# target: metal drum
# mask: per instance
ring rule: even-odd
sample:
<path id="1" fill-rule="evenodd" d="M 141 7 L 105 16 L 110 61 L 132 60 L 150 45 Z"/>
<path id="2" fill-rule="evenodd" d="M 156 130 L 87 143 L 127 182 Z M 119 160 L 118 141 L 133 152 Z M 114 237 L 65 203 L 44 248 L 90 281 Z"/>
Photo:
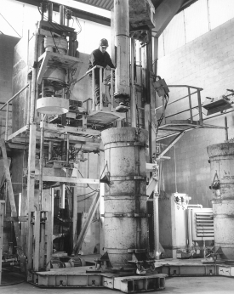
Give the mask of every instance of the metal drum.
<path id="1" fill-rule="evenodd" d="M 216 248 L 221 247 L 224 254 L 222 257 L 229 259 L 234 259 L 234 191 L 234 143 L 223 143 L 212 145 L 207 148 L 210 160 L 211 174 L 211 180 L 212 182 L 211 187 L 215 195 L 213 200 L 214 224 L 215 246 Z"/>
<path id="2" fill-rule="evenodd" d="M 143 252 L 148 250 L 147 223 L 146 200 L 147 202 L 145 175 L 146 177 L 145 150 L 148 134 L 146 130 L 139 131 L 135 128 L 112 128 L 102 132 L 102 139 L 105 151 L 105 158 L 110 174 L 110 186 L 105 190 L 104 203 L 105 210 L 104 217 L 105 252 L 107 250 L 112 266 L 126 266 L 132 257 L 131 253 L 134 249 L 138 249 Z"/>

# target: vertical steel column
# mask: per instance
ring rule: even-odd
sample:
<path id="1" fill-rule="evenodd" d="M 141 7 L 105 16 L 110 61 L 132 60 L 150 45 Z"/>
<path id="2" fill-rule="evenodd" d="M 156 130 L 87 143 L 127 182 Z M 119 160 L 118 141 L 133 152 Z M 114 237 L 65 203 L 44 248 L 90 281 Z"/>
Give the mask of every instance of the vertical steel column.
<path id="1" fill-rule="evenodd" d="M 112 266 L 127 266 L 130 259 L 131 261 L 132 256 L 130 251 L 134 249 L 148 250 L 147 221 L 146 205 L 147 201 L 145 175 L 146 175 L 145 158 L 145 149 L 149 133 L 145 130 L 140 130 L 130 127 L 116 128 L 107 129 L 101 133 L 105 151 L 105 161 L 107 163 L 111 178 L 111 184 L 107 193 L 105 193 L 104 200 L 105 207 L 104 222 L 105 249 L 108 253 Z"/>
<path id="2" fill-rule="evenodd" d="M 34 61 L 32 73 L 31 91 L 30 104 L 30 117 L 29 122 L 30 126 L 29 135 L 28 163 L 27 189 L 27 198 L 28 220 L 27 251 L 27 257 L 28 261 L 27 266 L 28 271 L 27 274 L 27 279 L 29 282 L 32 278 L 32 275 L 30 271 L 33 267 L 33 248 L 32 244 L 33 238 L 33 229 L 31 224 L 32 222 L 32 212 L 35 210 L 34 205 L 35 199 L 34 201 L 35 189 L 35 177 L 36 143 L 36 129 L 35 112 L 35 108 L 37 96 L 37 83 L 36 83 L 38 68 L 37 70 L 38 54 L 38 27 L 35 32 L 34 56 Z"/>
<path id="3" fill-rule="evenodd" d="M 213 206 L 214 220 L 214 234 L 215 244 L 216 248 L 221 247 L 224 254 L 224 258 L 230 259 L 234 260 L 234 233 L 233 235 L 234 227 L 234 143 L 221 143 L 208 146 L 207 150 L 210 160 L 211 176 L 211 189 L 213 186 L 214 197 L 212 202 Z M 216 181 L 216 185 L 212 185 L 215 181 Z"/>
<path id="4" fill-rule="evenodd" d="M 48 21 L 51 22 L 53 21 L 53 2 L 49 2 L 48 5 Z"/>
<path id="5" fill-rule="evenodd" d="M 130 71 L 129 66 L 130 46 L 129 41 L 129 0 L 114 0 L 114 14 L 115 40 L 116 45 L 117 49 L 117 63 L 115 87 L 115 97 L 119 99 L 120 102 L 130 98 L 130 90 L 129 75 Z"/>
<path id="6" fill-rule="evenodd" d="M 3 224 L 4 220 L 5 206 L 5 201 L 0 200 L 0 284 L 1 286 L 2 272 L 2 258 L 3 242 Z"/>
<path id="7" fill-rule="evenodd" d="M 65 25 L 65 6 L 64 5 L 60 5 L 59 7 L 60 19 L 60 25 Z"/>
<path id="8" fill-rule="evenodd" d="M 131 105 L 131 126 L 133 127 L 137 127 L 137 122 L 136 115 L 137 117 L 136 110 L 136 105 L 137 103 L 136 98 L 135 81 L 134 72 L 135 54 L 135 41 L 132 37 L 131 40 Z"/>

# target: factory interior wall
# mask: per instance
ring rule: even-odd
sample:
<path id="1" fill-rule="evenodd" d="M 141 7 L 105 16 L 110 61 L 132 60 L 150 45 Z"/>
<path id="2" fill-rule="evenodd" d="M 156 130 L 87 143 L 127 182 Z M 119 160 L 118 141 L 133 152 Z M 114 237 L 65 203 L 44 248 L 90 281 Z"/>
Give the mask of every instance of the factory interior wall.
<path id="1" fill-rule="evenodd" d="M 204 88 L 201 93 L 202 103 L 206 100 L 208 103 L 207 97 L 217 98 L 225 94 L 231 94 L 225 89 L 233 89 L 234 69 L 234 18 L 165 56 L 158 60 L 158 75 L 165 79 L 167 85 L 187 85 Z M 171 198 L 176 191 L 180 193 L 185 193 L 191 197 L 190 204 L 201 204 L 205 207 L 212 207 L 211 201 L 213 196 L 212 192 L 209 188 L 213 180 L 210 174 L 210 166 L 208 162 L 207 146 L 217 143 L 223 143 L 226 139 L 224 129 L 216 129 L 200 128 L 186 133 L 165 155 L 171 158 L 163 161 L 161 192 L 159 204 L 160 232 L 160 240 L 162 244 L 166 246 L 173 243 L 173 218 L 174 204 L 170 205 Z M 234 130 L 233 111 L 231 113 L 214 118 L 205 120 L 206 124 L 225 127 L 225 115 L 227 118 L 229 141 L 234 135 Z M 171 90 L 170 95 L 170 99 L 178 99 L 183 92 Z M 169 138 L 161 142 L 166 145 L 172 140 Z M 207 112 L 204 108 L 202 112 Z"/>
<path id="2" fill-rule="evenodd" d="M 0 99 L 1 105 L 5 103 L 7 100 L 11 98 L 13 94 L 12 87 L 13 62 L 14 56 L 14 47 L 19 40 L 18 38 L 4 35 L 0 33 L 0 90 L 1 88 L 0 95 Z M 1 111 L 0 114 L 0 125 L 1 135 L 3 131 L 4 133 L 5 127 L 5 111 Z"/>

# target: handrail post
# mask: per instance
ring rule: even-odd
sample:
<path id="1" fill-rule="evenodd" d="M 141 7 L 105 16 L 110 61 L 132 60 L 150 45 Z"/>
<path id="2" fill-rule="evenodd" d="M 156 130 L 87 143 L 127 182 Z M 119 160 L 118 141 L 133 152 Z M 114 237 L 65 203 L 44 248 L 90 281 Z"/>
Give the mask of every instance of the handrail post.
<path id="1" fill-rule="evenodd" d="M 192 105 L 191 96 L 190 86 L 188 86 L 188 91 L 189 103 L 190 117 L 190 121 L 192 124 L 193 120 Z"/>
<path id="2" fill-rule="evenodd" d="M 9 103 L 7 103 L 6 113 L 6 117 L 5 132 L 5 141 L 7 141 L 8 137 L 8 126 L 9 112 Z"/>
<path id="3" fill-rule="evenodd" d="M 99 100 L 100 110 L 104 109 L 103 108 L 103 104 L 102 93 L 102 67 L 99 67 L 99 96 L 100 96 L 99 98 L 100 102 Z"/>
<path id="4" fill-rule="evenodd" d="M 114 87 L 113 89 L 114 84 L 113 80 L 114 76 L 113 72 L 114 74 L 114 69 L 111 68 L 111 89 L 110 93 L 111 97 L 111 111 L 114 111 Z"/>
<path id="5" fill-rule="evenodd" d="M 203 124 L 203 119 L 202 110 L 201 97 L 200 90 L 198 90 L 197 94 L 198 102 L 198 106 L 199 116 L 199 120 L 201 127 Z"/>
<path id="6" fill-rule="evenodd" d="M 94 78 L 95 72 L 93 68 L 92 70 L 92 111 L 96 110 L 95 109 L 95 76 Z"/>

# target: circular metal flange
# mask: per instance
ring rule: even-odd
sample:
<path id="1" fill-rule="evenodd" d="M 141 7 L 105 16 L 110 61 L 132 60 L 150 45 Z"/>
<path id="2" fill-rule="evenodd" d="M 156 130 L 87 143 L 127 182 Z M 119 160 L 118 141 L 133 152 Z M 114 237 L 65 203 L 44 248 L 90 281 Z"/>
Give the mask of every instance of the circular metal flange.
<path id="1" fill-rule="evenodd" d="M 65 114 L 66 113 L 69 111 L 69 101 L 68 99 L 52 97 L 44 97 L 37 100 L 37 108 L 36 106 L 37 111 L 44 114 L 53 115 Z"/>

